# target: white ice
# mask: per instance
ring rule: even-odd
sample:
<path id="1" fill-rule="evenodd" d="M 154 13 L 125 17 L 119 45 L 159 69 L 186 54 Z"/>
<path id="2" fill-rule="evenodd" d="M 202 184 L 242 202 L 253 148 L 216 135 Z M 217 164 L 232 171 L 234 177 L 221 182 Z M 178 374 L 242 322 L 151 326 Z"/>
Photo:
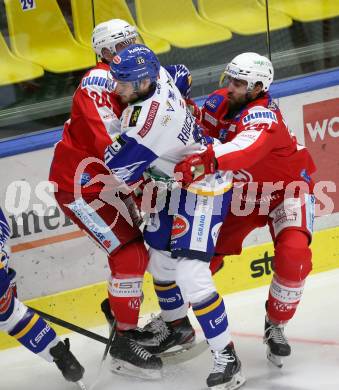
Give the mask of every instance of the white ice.
<path id="1" fill-rule="evenodd" d="M 294 318 L 286 328 L 286 332 L 292 347 L 292 355 L 284 361 L 284 368 L 278 369 L 266 360 L 266 349 L 262 342 L 264 315 L 264 303 L 267 295 L 268 287 L 251 290 L 225 296 L 225 302 L 237 352 L 243 364 L 243 374 L 248 378 L 243 390 L 339 390 L 339 269 L 309 277 L 302 301 Z M 104 345 L 77 334 L 70 334 L 72 350 L 86 368 L 84 381 L 90 390 L 191 390 L 206 389 L 205 381 L 212 366 L 211 356 L 208 350 L 192 360 L 184 363 L 164 366 L 163 377 L 160 381 L 147 381 L 114 375 L 109 370 L 109 357 L 107 360 L 95 387 L 90 386 L 96 381 L 100 361 L 104 350 Z M 0 390 L 76 390 L 77 386 L 64 380 L 54 365 L 48 363 L 20 347 L 0 352 Z M 106 327 L 92 329 L 101 334 L 106 334 Z M 198 337 L 202 339 L 202 332 L 198 329 Z"/>

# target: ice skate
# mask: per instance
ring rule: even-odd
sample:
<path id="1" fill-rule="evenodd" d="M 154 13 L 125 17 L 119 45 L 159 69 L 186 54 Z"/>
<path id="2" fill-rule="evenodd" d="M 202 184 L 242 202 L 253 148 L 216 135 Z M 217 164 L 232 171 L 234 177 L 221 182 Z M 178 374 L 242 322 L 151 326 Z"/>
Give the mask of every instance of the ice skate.
<path id="1" fill-rule="evenodd" d="M 291 353 L 291 348 L 285 335 L 284 334 L 284 325 L 277 325 L 273 324 L 269 321 L 267 317 L 265 319 L 265 328 L 264 343 L 267 344 L 267 356 L 268 360 L 272 362 L 276 366 L 280 368 L 283 366 L 283 357 L 288 357 Z"/>
<path id="2" fill-rule="evenodd" d="M 162 362 L 160 358 L 151 354 L 132 338 L 129 331 L 122 332 L 118 330 L 110 348 L 110 354 L 112 358 L 112 364 L 111 369 L 116 373 L 123 375 L 127 375 L 145 379 L 161 379 L 161 374 Z"/>
<path id="3" fill-rule="evenodd" d="M 245 383 L 246 379 L 242 376 L 241 371 L 241 363 L 235 352 L 233 343 L 229 343 L 221 352 L 213 351 L 214 365 L 212 371 L 207 379 L 207 385 L 209 389 L 218 390 L 234 390 L 239 388 Z"/>
<path id="4" fill-rule="evenodd" d="M 69 339 L 65 339 L 64 343 L 61 341 L 56 345 L 50 349 L 50 353 L 53 357 L 54 361 L 64 377 L 68 381 L 77 382 L 81 380 L 83 376 L 84 372 L 84 368 L 80 364 L 73 354 L 70 351 L 70 346 Z"/>
<path id="5" fill-rule="evenodd" d="M 151 353 L 165 357 L 175 355 L 191 349 L 195 343 L 195 331 L 190 322 L 187 316 L 181 319 L 170 322 L 165 322 L 160 315 L 153 318 L 143 329 L 143 332 L 152 333 L 154 338 L 146 340 L 140 340 L 140 344 Z"/>

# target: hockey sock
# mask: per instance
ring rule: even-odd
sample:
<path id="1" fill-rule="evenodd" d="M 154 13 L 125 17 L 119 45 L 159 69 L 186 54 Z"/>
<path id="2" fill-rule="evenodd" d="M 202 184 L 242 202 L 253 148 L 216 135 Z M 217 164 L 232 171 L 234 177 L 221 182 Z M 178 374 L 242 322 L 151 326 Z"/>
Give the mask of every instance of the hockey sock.
<path id="1" fill-rule="evenodd" d="M 28 309 L 25 314 L 12 330 L 8 333 L 19 341 L 24 346 L 32 352 L 39 355 L 46 360 L 52 362 L 53 358 L 49 352 L 50 348 L 56 345 L 59 340 L 54 330 L 37 314 L 33 310 Z"/>
<path id="2" fill-rule="evenodd" d="M 122 330 L 127 330 L 136 328 L 138 320 L 141 302 L 142 290 L 142 285 L 143 281 L 142 277 L 126 278 L 123 279 L 111 277 L 109 284 L 109 301 L 112 312 L 113 312 L 117 322 L 117 329 Z"/>
<path id="3" fill-rule="evenodd" d="M 164 283 L 157 281 L 153 280 L 154 288 L 158 298 L 159 305 L 161 309 L 161 315 L 164 321 L 169 322 L 185 317 L 187 314 L 188 307 L 188 303 L 184 302 L 180 289 L 174 281 L 172 282 Z"/>
<path id="4" fill-rule="evenodd" d="M 221 298 L 217 292 L 203 301 L 199 303 L 192 304 L 193 311 L 201 326 L 201 327 L 210 346 L 213 351 L 221 351 L 231 340 L 229 332 L 227 315 L 222 297 Z"/>

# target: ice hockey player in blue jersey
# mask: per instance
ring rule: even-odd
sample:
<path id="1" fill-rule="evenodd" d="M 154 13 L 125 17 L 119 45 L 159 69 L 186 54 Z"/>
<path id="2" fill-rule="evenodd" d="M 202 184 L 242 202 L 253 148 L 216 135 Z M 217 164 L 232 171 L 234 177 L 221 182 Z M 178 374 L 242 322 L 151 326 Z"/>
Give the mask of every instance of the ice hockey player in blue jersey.
<path id="1" fill-rule="evenodd" d="M 167 331 L 160 335 L 159 343 L 153 346 L 147 346 L 152 353 L 159 353 L 173 345 L 193 343 L 195 335 L 186 313 L 190 303 L 193 311 L 201 326 L 212 352 L 214 366 L 206 381 L 210 389 L 238 389 L 245 381 L 241 374 L 241 364 L 235 352 L 229 331 L 227 317 L 223 299 L 219 295 L 213 282 L 209 266 L 214 251 L 219 229 L 228 212 L 232 190 L 232 173 L 215 171 L 213 166 L 205 178 L 185 188 L 175 182 L 174 167 L 183 157 L 210 148 L 206 144 L 214 140 L 202 137 L 201 129 L 189 110 L 171 76 L 160 64 L 155 54 L 144 45 L 131 45 L 114 57 L 110 67 L 110 73 L 116 84 L 115 92 L 119 95 L 122 101 L 129 104 L 122 114 L 121 121 L 121 129 L 105 152 L 105 162 L 113 174 L 123 182 L 130 184 L 139 180 L 145 171 L 151 177 L 166 181 L 166 190 L 157 199 L 157 210 L 153 210 L 144 233 L 145 240 L 150 247 L 150 261 L 148 270 L 153 275 L 155 287 Z"/>
<path id="2" fill-rule="evenodd" d="M 70 351 L 69 340 L 62 341 L 55 332 L 41 317 L 18 300 L 16 296 L 15 279 L 16 272 L 8 266 L 9 255 L 5 243 L 10 235 L 10 229 L 4 214 L 0 206 L 0 330 L 5 332 L 16 339 L 24 346 L 32 352 L 40 356 L 48 362 L 55 362 L 57 366 L 66 380 L 74 382 L 80 381 L 84 373 L 84 369 Z"/>

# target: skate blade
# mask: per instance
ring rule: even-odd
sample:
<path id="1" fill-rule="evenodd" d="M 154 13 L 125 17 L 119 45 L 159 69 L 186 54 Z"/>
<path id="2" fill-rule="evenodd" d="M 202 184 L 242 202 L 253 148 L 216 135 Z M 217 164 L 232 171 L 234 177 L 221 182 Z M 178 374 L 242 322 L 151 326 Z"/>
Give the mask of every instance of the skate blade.
<path id="1" fill-rule="evenodd" d="M 191 343 L 184 348 L 184 344 L 181 349 L 171 349 L 162 353 L 158 355 L 162 359 L 164 364 L 176 364 L 185 362 L 193 359 L 200 355 L 208 349 L 207 341 L 203 340 L 197 343 L 195 342 Z"/>
<path id="2" fill-rule="evenodd" d="M 283 361 L 281 356 L 276 355 L 271 352 L 269 348 L 267 348 L 267 359 L 275 366 L 279 368 L 282 368 L 283 366 Z"/>
<path id="3" fill-rule="evenodd" d="M 233 376 L 232 380 L 226 383 L 225 383 L 210 387 L 208 387 L 208 389 L 215 390 L 235 390 L 241 387 L 246 382 L 246 378 L 243 376 L 242 375 L 240 371 Z"/>
<path id="4" fill-rule="evenodd" d="M 162 373 L 160 369 L 144 369 L 133 365 L 125 361 L 120 360 L 116 359 L 112 359 L 110 370 L 113 372 L 120 375 L 134 377 L 149 380 L 158 380 L 162 378 Z"/>
<path id="5" fill-rule="evenodd" d="M 76 382 L 76 383 L 81 390 L 87 390 L 87 388 L 85 384 L 80 380 Z"/>

